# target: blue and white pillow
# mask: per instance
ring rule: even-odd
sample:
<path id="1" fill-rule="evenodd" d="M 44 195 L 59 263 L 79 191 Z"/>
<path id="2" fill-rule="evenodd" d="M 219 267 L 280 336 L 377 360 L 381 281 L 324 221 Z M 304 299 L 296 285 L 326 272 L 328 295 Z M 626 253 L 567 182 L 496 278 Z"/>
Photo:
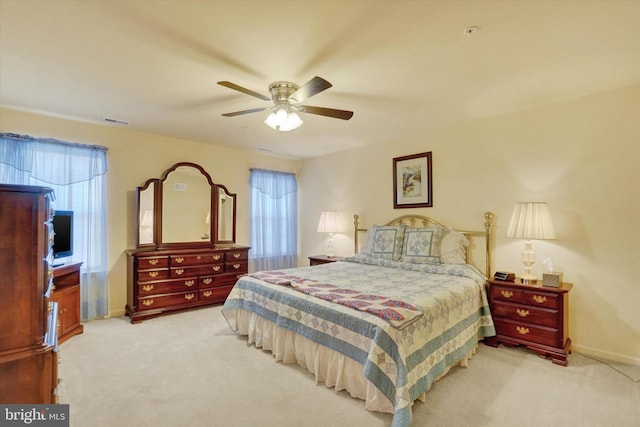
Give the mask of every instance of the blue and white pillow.
<path id="1" fill-rule="evenodd" d="M 361 253 L 369 255 L 373 257 L 392 260 L 400 260 L 401 257 L 405 231 L 406 227 L 401 225 L 397 226 L 386 226 L 374 225 L 369 229 L 365 243 L 361 249 Z"/>
<path id="2" fill-rule="evenodd" d="M 401 261 L 405 262 L 421 264 L 432 264 L 436 265 L 440 264 L 440 241 L 443 231 L 443 227 L 439 225 L 416 229 L 407 229 L 405 232 Z"/>

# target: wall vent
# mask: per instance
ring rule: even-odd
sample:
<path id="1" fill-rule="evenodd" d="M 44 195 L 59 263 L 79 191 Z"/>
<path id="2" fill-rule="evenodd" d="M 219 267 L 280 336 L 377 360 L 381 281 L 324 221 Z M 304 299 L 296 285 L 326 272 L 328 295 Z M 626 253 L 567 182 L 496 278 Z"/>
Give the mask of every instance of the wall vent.
<path id="1" fill-rule="evenodd" d="M 126 121 L 115 119 L 106 117 L 102 119 L 104 120 L 104 121 L 109 123 L 116 124 L 126 125 L 130 124 Z"/>

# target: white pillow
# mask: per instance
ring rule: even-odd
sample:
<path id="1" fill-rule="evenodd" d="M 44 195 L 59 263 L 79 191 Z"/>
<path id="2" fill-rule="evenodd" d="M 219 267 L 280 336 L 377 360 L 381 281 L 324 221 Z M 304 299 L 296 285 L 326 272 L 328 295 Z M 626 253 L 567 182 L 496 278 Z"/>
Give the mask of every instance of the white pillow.
<path id="1" fill-rule="evenodd" d="M 467 249 L 469 242 L 467 238 L 462 234 L 450 228 L 444 229 L 444 232 L 440 244 L 440 262 L 444 264 L 466 264 L 466 259 Z"/>

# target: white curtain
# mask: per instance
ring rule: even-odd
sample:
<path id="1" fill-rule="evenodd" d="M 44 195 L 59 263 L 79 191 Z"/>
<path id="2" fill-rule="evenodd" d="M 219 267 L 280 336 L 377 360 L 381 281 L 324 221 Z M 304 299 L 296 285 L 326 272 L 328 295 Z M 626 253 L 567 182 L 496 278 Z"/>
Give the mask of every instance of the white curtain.
<path id="1" fill-rule="evenodd" d="M 258 169 L 251 169 L 250 179 L 251 193 L 250 240 L 249 271 L 252 272 L 293 267 L 297 267 L 297 184 L 295 174 L 283 172 Z"/>
<path id="2" fill-rule="evenodd" d="M 81 316 L 83 321 L 106 316 L 108 311 L 106 208 L 106 176 L 107 168 L 106 147 L 69 143 L 52 139 L 46 139 L 6 133 L 0 133 L 0 183 L 46 186 L 54 190 L 54 198 L 51 204 L 52 209 L 74 211 L 73 256 L 58 260 L 65 263 L 83 263 L 81 269 Z"/>

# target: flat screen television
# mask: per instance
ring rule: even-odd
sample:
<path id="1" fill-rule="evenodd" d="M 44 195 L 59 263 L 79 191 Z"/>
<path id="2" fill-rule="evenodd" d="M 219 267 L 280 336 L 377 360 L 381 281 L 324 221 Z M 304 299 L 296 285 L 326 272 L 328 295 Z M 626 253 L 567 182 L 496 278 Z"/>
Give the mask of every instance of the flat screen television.
<path id="1" fill-rule="evenodd" d="M 54 258 L 70 257 L 73 253 L 73 211 L 67 211 L 55 210 L 52 222 L 54 234 L 53 249 L 53 254 Z"/>

